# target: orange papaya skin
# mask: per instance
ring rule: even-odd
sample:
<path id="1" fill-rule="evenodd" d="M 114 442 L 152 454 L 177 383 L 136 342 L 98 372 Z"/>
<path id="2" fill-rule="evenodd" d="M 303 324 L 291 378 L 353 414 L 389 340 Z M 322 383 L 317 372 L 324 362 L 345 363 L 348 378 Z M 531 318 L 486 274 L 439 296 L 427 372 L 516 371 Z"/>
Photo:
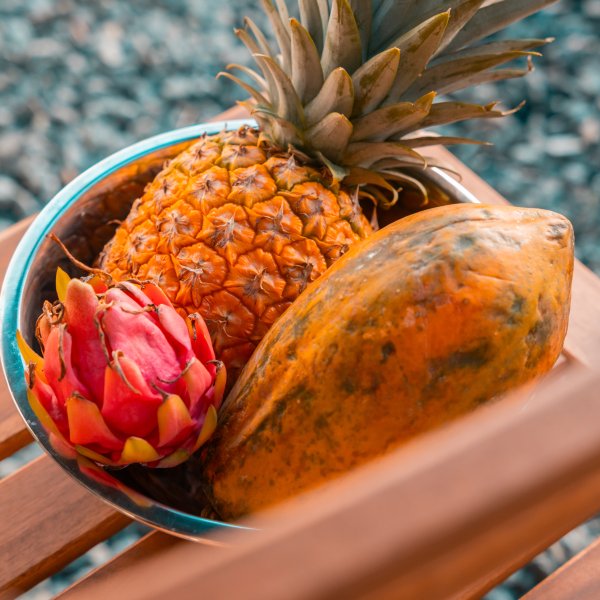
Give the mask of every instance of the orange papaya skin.
<path id="1" fill-rule="evenodd" d="M 303 293 L 269 331 L 256 350 L 224 404 L 216 434 L 201 456 L 205 492 L 220 517 L 231 520 L 282 500 L 328 480 L 468 411 L 495 397 L 548 371 L 560 355 L 567 327 L 574 256 L 572 227 L 565 217 L 549 211 L 508 206 L 451 205 L 420 212 L 389 225 L 349 251 Z"/>

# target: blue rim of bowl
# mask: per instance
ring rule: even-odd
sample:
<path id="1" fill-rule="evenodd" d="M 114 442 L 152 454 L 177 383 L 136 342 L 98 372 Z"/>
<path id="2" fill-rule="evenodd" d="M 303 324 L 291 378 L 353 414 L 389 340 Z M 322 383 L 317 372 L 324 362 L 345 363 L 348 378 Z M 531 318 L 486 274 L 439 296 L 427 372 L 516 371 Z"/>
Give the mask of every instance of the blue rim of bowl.
<path id="1" fill-rule="evenodd" d="M 129 493 L 122 483 L 120 489 L 114 489 L 93 479 L 82 472 L 78 461 L 61 456 L 50 442 L 48 435 L 33 412 L 28 402 L 24 372 L 24 365 L 16 341 L 16 333 L 21 314 L 21 301 L 27 276 L 34 258 L 46 236 L 65 211 L 96 183 L 111 173 L 148 154 L 172 145 L 192 140 L 205 133 L 211 135 L 227 129 L 236 129 L 244 125 L 255 126 L 254 120 L 230 120 L 191 126 L 175 130 L 146 139 L 115 153 L 91 167 L 63 188 L 43 209 L 29 227 L 16 249 L 8 266 L 0 295 L 0 334 L 2 340 L 0 350 L 3 369 L 14 403 L 34 437 L 44 449 L 68 474 L 101 499 L 134 519 L 166 532 L 197 541 L 209 532 L 225 529 L 248 530 L 247 527 L 203 518 L 168 507 L 133 490 Z"/>

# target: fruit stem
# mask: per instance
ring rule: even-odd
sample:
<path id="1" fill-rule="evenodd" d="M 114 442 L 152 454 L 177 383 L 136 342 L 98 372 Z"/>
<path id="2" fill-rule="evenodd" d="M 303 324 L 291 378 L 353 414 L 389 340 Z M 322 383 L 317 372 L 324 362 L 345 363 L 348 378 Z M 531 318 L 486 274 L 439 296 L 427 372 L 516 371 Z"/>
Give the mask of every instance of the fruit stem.
<path id="1" fill-rule="evenodd" d="M 102 270 L 102 269 L 90 267 L 73 256 L 71 252 L 67 249 L 63 242 L 53 233 L 51 233 L 46 236 L 57 244 L 62 250 L 69 260 L 77 267 L 89 273 L 97 275 L 101 277 L 108 282 L 112 282 L 112 278 L 107 272 Z"/>

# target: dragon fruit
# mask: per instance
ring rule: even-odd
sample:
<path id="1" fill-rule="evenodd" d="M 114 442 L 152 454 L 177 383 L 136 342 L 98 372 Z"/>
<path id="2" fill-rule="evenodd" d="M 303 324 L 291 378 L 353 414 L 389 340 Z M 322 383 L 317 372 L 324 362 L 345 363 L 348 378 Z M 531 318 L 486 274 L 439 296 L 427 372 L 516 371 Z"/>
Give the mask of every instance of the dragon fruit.
<path id="1" fill-rule="evenodd" d="M 43 351 L 43 358 L 36 354 L 18 333 L 19 347 L 28 366 L 26 373 L 30 405 L 52 438 L 99 464 L 117 466 L 139 463 L 154 467 L 171 467 L 183 462 L 211 436 L 216 426 L 218 409 L 225 389 L 225 368 L 215 357 L 206 325 L 199 315 L 180 316 L 160 288 L 151 283 L 123 282 L 109 286 L 98 274 L 86 280 L 71 279 L 61 269 L 57 273 L 58 302 L 46 302 L 37 324 L 36 335 Z"/>

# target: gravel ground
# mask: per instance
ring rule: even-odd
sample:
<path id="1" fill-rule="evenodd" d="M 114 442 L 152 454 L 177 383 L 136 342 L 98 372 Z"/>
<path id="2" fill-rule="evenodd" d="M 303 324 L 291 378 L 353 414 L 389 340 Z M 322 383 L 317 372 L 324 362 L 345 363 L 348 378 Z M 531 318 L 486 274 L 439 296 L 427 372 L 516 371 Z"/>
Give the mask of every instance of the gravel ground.
<path id="1" fill-rule="evenodd" d="M 212 0 L 78 0 L 2 0 L 0 7 L 0 229 L 40 209 L 67 181 L 108 154 L 150 135 L 202 121 L 232 105 L 239 96 L 233 84 L 213 77 L 228 62 L 246 62 L 244 51 L 230 32 L 246 13 L 259 20 L 255 1 L 247 0 L 220 2 L 216 11 Z M 451 134 L 464 135 L 467 131 L 496 144 L 492 148 L 457 147 L 454 152 L 515 204 L 550 208 L 566 214 L 575 224 L 578 257 L 600 274 L 600 71 L 596 65 L 600 54 L 600 0 L 563 0 L 560 4 L 513 27 L 510 34 L 521 37 L 555 37 L 557 41 L 543 49 L 544 57 L 535 60 L 536 70 L 525 79 L 484 86 L 462 98 L 486 102 L 501 98 L 507 107 L 526 99 L 528 104 L 516 115 L 500 121 L 484 121 L 474 126 L 449 128 Z M 577 529 L 487 596 L 491 600 L 517 597 L 600 534 L 597 520 Z M 80 559 L 63 577 L 40 585 L 29 596 L 42 599 L 55 592 L 71 577 L 79 574 L 140 534 L 136 529 Z M 0 476 L 15 464 L 5 461 L 0 464 Z"/>

